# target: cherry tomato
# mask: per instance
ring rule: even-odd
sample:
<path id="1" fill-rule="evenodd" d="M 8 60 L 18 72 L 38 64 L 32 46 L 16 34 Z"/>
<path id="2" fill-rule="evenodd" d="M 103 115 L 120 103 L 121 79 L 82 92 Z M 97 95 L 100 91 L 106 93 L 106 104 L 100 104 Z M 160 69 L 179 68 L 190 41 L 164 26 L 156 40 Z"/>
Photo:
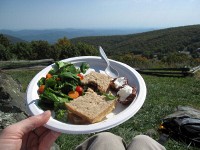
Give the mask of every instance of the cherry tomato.
<path id="1" fill-rule="evenodd" d="M 82 74 L 78 74 L 76 75 L 80 77 L 80 80 L 84 80 L 82 79 L 84 78 Z"/>
<path id="2" fill-rule="evenodd" d="M 81 86 L 77 86 L 75 90 L 76 91 L 80 94 L 78 95 L 82 95 L 83 93 L 83 88 Z"/>
<path id="3" fill-rule="evenodd" d="M 39 94 L 42 94 L 44 92 L 45 86 L 46 85 L 41 85 L 38 90 Z"/>
<path id="4" fill-rule="evenodd" d="M 69 97 L 73 99 L 77 98 L 78 96 L 79 98 L 79 93 L 76 91 L 70 91 L 68 94 Z"/>

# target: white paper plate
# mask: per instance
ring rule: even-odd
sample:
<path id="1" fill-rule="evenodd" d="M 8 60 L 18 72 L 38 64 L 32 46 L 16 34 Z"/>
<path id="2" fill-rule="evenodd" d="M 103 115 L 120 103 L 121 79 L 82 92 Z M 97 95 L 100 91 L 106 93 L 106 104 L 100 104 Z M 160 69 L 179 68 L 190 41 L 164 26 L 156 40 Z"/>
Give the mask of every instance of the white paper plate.
<path id="1" fill-rule="evenodd" d="M 122 106 L 124 105 L 118 103 L 116 108 L 113 112 L 106 116 L 108 117 L 102 121 L 98 123 L 86 125 L 75 125 L 68 123 L 63 123 L 56 120 L 51 117 L 49 121 L 47 122 L 45 126 L 50 129 L 53 130 L 63 133 L 74 134 L 86 134 L 106 130 L 116 126 L 124 122 L 136 114 L 137 112 L 142 106 L 145 100 L 146 96 L 146 86 L 144 81 L 140 74 L 134 69 L 127 65 L 118 61 L 110 60 L 112 66 L 117 69 L 121 77 L 126 77 L 128 80 L 129 85 L 134 86 L 137 88 L 137 95 L 133 102 L 128 106 Z M 43 111 L 37 106 L 37 102 L 39 98 L 37 91 L 38 89 L 38 84 L 37 86 L 38 81 L 41 77 L 45 77 L 48 72 L 52 67 L 55 64 L 52 64 L 41 71 L 32 79 L 27 89 L 26 95 L 27 99 L 27 105 L 29 110 L 32 115 L 37 115 L 42 113 Z M 76 57 L 63 60 L 62 61 L 66 62 L 70 62 L 76 65 L 76 66 L 80 66 L 82 62 L 86 62 L 90 64 L 90 68 L 92 68 L 88 71 L 94 70 L 103 73 L 103 71 L 106 67 L 106 63 L 100 57 L 90 56 L 84 56 L 80 57 Z"/>

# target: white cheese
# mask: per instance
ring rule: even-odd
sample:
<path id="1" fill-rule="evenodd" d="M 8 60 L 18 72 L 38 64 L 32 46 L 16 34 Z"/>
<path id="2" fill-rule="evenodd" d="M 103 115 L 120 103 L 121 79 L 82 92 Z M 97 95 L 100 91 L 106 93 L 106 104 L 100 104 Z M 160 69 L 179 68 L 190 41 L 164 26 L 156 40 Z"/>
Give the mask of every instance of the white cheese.
<path id="1" fill-rule="evenodd" d="M 121 101 L 125 101 L 128 96 L 132 94 L 132 87 L 128 85 L 125 85 L 124 87 L 120 89 L 117 93 L 118 96 L 119 94 L 119 100 Z"/>
<path id="2" fill-rule="evenodd" d="M 115 88 L 118 88 L 124 85 L 125 83 L 126 85 L 127 79 L 126 81 L 125 77 L 121 77 L 117 78 L 114 82 Z"/>

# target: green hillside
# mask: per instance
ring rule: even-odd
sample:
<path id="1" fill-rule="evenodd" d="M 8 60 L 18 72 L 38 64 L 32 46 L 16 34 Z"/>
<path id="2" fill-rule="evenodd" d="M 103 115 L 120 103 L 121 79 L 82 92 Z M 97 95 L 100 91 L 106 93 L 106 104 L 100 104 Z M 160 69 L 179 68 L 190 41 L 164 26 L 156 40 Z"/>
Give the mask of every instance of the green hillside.
<path id="1" fill-rule="evenodd" d="M 192 54 L 194 53 L 196 49 L 200 47 L 200 25 L 193 25 L 191 26 L 186 26 L 170 28 L 158 30 L 136 34 L 125 35 L 115 36 L 99 36 L 87 37 L 75 38 L 71 40 L 71 41 L 75 43 L 79 42 L 83 42 L 94 45 L 95 46 L 101 45 L 105 50 L 108 54 L 113 55 L 113 51 L 115 54 L 119 54 L 127 52 L 127 53 L 142 54 L 147 57 L 151 57 L 156 54 L 157 55 L 165 55 L 173 52 L 182 51 L 190 52 Z"/>
<path id="2" fill-rule="evenodd" d="M 193 25 L 191 26 L 186 26 L 170 28 L 165 29 L 146 32 L 135 34 L 124 35 L 106 36 L 94 36 L 78 38 L 70 39 L 70 40 L 65 37 L 58 39 L 56 43 L 51 44 L 46 41 L 41 40 L 28 42 L 16 42 L 17 40 L 12 44 L 14 40 L 9 38 L 10 37 L 1 34 L 0 45 L 0 49 L 1 53 L 0 56 L 0 60 L 19 59 L 29 59 L 33 60 L 38 59 L 47 59 L 51 58 L 55 60 L 59 60 L 72 57 L 81 56 L 85 56 L 98 55 L 98 46 L 101 45 L 106 52 L 109 58 L 120 61 L 129 65 L 133 67 L 139 68 L 178 67 L 194 67 L 200 65 L 200 25 Z"/>
<path id="3" fill-rule="evenodd" d="M 16 37 L 10 35 L 4 34 L 2 35 L 5 36 L 7 39 L 8 37 L 8 40 L 12 43 L 25 42 L 26 42 L 26 41 Z"/>

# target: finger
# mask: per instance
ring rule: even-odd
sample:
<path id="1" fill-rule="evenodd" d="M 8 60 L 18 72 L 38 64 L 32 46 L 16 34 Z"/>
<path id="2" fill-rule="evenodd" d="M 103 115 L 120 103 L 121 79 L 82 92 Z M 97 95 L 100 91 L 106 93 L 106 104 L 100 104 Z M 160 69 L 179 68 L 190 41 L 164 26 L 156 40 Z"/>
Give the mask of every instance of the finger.
<path id="1" fill-rule="evenodd" d="M 39 138 L 40 140 L 42 136 L 47 134 L 49 131 L 49 129 L 48 129 L 43 126 L 42 126 L 40 127 L 39 127 L 33 130 L 27 134 L 26 133 L 23 137 L 22 149 L 28 149 L 26 148 L 33 149 L 35 146 L 38 150 L 39 144 Z"/>
<path id="2" fill-rule="evenodd" d="M 49 130 L 43 126 L 40 127 L 33 130 L 35 134 L 38 134 L 36 135 L 40 136 L 45 132 L 47 131 L 45 130 Z"/>
<path id="3" fill-rule="evenodd" d="M 30 132 L 26 145 L 26 149 L 30 149 L 34 147 L 37 147 L 38 150 L 39 140 L 39 139 L 37 135 L 32 132 L 31 134 Z"/>
<path id="4" fill-rule="evenodd" d="M 21 150 L 25 150 L 27 145 L 28 144 L 26 144 L 28 140 L 29 134 L 25 134 L 22 139 L 22 143 Z"/>
<path id="5" fill-rule="evenodd" d="M 39 143 L 40 141 L 39 149 L 46 149 L 44 148 L 49 149 L 50 149 L 53 144 L 57 138 L 58 138 L 61 133 L 54 131 L 49 130 L 49 131 L 42 135 L 40 138 Z"/>
<path id="6" fill-rule="evenodd" d="M 36 128 L 44 125 L 49 119 L 51 115 L 51 112 L 49 111 L 45 111 L 45 112 L 39 115 L 33 116 L 19 122 L 10 126 L 9 129 L 10 133 L 16 134 L 20 137 Z"/>
<path id="7" fill-rule="evenodd" d="M 26 119 L 20 122 L 19 122 L 18 126 L 19 124 L 20 128 L 23 132 L 23 133 L 27 133 L 32 130 L 36 128 L 44 125 L 49 119 L 51 115 L 51 112 L 49 111 L 45 111 L 45 112 L 39 115 L 33 116 Z"/>

